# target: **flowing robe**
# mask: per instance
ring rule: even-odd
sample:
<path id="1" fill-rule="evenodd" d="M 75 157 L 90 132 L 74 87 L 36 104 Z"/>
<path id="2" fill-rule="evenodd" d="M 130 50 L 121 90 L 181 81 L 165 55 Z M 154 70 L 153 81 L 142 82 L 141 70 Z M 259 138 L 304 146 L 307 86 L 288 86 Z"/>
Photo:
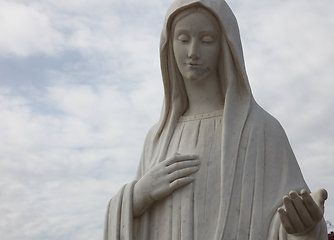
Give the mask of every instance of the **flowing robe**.
<path id="1" fill-rule="evenodd" d="M 254 103 L 242 134 L 236 163 L 228 162 L 222 163 L 234 166 L 221 166 L 235 169 L 229 184 L 233 185 L 229 202 L 219 203 L 227 206 L 228 210 L 224 225 L 219 225 L 219 219 L 216 224 L 215 231 L 208 234 L 206 239 L 243 240 L 249 239 L 254 240 L 280 240 L 287 239 L 287 235 L 281 227 L 276 211 L 282 203 L 282 197 L 292 190 L 299 191 L 303 188 L 307 188 L 285 133 L 280 124 L 271 116 Z M 193 196 L 194 192 L 187 186 L 172 194 L 172 196 L 157 203 L 139 217 L 134 219 L 132 213 L 132 191 L 134 182 L 126 185 L 111 199 L 106 216 L 105 240 L 127 239 L 150 240 L 156 239 L 187 240 L 194 239 L 194 232 L 199 230 L 194 228 L 192 199 L 200 196 Z M 136 179 L 140 179 L 150 167 L 150 160 L 146 158 L 150 150 L 149 144 L 152 137 L 153 128 L 149 133 L 146 140 Z M 216 196 L 217 192 L 210 186 L 202 190 L 208 195 Z M 173 196 L 181 198 L 181 204 L 173 205 Z M 158 221 L 164 224 L 163 228 L 156 224 L 156 217 L 160 217 Z M 224 188 L 218 193 L 223 199 Z M 152 226 L 156 235 L 152 237 Z M 324 234 L 317 239 L 325 239 Z M 164 209 L 160 209 L 156 206 L 164 206 Z M 165 231 L 168 224 L 170 231 Z M 216 211 L 223 207 L 219 206 Z"/>
<path id="2" fill-rule="evenodd" d="M 205 239 L 214 240 L 279 240 L 290 239 L 281 226 L 276 209 L 282 205 L 282 197 L 292 190 L 298 191 L 308 188 L 304 180 L 285 133 L 279 122 L 260 107 L 253 98 L 248 81 L 243 56 L 238 26 L 234 15 L 224 0 L 175 0 L 167 12 L 166 18 L 161 37 L 160 50 L 161 68 L 165 93 L 164 104 L 159 122 L 151 128 L 146 138 L 143 151 L 136 176 L 133 182 L 125 185 L 110 201 L 106 214 L 104 240 L 194 240 L 200 231 L 209 232 Z M 132 202 L 134 184 L 151 168 L 173 153 L 170 147 L 175 145 L 174 138 L 178 131 L 178 120 L 187 108 L 187 97 L 182 80 L 175 61 L 170 38 L 171 24 L 174 17 L 184 9 L 198 6 L 204 7 L 209 10 L 217 19 L 221 27 L 221 52 L 219 62 L 219 72 L 224 99 L 224 107 L 222 120 L 220 125 L 221 133 L 219 157 L 215 158 L 220 167 L 219 180 L 219 191 L 214 187 L 204 187 L 203 192 L 196 190 L 196 182 L 177 190 L 165 199 L 159 200 L 138 218 L 133 218 Z M 211 195 L 219 202 L 213 202 L 211 211 L 216 211 L 215 219 L 208 228 L 201 230 L 196 224 L 196 199 L 200 199 L 204 191 L 207 196 Z M 316 239 L 326 239 L 326 229 L 321 233 Z M 323 220 L 320 224 L 325 227 Z M 165 226 L 159 226 L 158 222 Z"/>

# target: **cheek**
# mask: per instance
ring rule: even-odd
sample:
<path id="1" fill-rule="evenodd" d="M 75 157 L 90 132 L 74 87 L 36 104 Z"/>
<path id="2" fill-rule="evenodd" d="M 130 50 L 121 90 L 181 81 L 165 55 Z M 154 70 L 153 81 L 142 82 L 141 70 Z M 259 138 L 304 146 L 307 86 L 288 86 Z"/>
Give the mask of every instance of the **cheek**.
<path id="1" fill-rule="evenodd" d="M 185 50 L 184 47 L 181 46 L 177 44 L 173 44 L 173 50 L 176 61 L 178 66 L 180 67 L 181 64 L 184 63 L 184 58 L 185 60 L 184 54 Z"/>
<path id="2" fill-rule="evenodd" d="M 175 55 L 179 55 L 180 51 L 182 50 L 182 46 L 180 44 L 174 43 L 173 46 L 174 53 Z"/>
<path id="3" fill-rule="evenodd" d="M 207 51 L 207 56 L 211 66 L 216 66 L 219 58 L 220 52 L 220 47 L 218 46 L 214 46 Z"/>

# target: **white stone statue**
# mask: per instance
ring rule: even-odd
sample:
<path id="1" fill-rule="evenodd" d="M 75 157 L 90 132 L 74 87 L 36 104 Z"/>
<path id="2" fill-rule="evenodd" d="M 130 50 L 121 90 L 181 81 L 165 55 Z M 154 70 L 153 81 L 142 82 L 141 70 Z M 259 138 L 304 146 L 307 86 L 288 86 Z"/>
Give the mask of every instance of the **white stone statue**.
<path id="1" fill-rule="evenodd" d="M 165 91 L 164 104 L 159 122 L 151 128 L 146 138 L 136 177 L 133 182 L 125 185 L 110 201 L 106 215 L 104 239 L 109 240 L 242 240 L 327 239 L 326 225 L 323 219 L 324 202 L 328 193 L 323 189 L 311 194 L 304 180 L 285 133 L 278 121 L 261 108 L 253 98 L 246 73 L 237 20 L 224 0 L 176 0 L 168 10 L 161 38 L 160 48 L 161 56 L 161 67 Z"/>

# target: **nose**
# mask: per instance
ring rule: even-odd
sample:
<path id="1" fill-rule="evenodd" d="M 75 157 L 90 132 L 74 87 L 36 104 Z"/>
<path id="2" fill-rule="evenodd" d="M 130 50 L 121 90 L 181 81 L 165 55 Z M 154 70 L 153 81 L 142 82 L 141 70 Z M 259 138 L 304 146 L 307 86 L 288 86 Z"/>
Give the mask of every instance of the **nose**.
<path id="1" fill-rule="evenodd" d="M 198 59 L 199 57 L 198 45 L 197 44 L 195 40 L 194 40 L 192 41 L 191 42 L 191 43 L 189 47 L 188 57 L 192 59 Z"/>

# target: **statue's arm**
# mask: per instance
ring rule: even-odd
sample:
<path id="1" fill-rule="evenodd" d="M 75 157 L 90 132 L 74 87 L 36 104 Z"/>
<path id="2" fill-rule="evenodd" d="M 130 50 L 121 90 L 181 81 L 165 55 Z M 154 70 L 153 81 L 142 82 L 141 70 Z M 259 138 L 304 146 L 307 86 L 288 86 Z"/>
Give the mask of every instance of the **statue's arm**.
<path id="1" fill-rule="evenodd" d="M 289 239 L 290 240 L 325 240 L 327 235 L 326 226 L 323 217 L 323 210 L 324 202 L 327 197 L 327 193 L 324 189 L 308 195 L 308 188 L 305 182 L 286 135 L 283 129 L 276 119 L 270 119 L 266 121 L 265 134 L 266 151 L 265 174 L 265 183 L 264 200 L 265 212 L 269 212 L 273 203 L 279 204 L 275 208 L 281 205 L 280 200 L 284 195 L 291 190 L 299 191 L 304 188 L 301 194 L 302 198 L 296 192 L 292 191 L 289 195 L 283 198 L 284 209 L 280 208 L 272 219 L 267 240 Z"/>

